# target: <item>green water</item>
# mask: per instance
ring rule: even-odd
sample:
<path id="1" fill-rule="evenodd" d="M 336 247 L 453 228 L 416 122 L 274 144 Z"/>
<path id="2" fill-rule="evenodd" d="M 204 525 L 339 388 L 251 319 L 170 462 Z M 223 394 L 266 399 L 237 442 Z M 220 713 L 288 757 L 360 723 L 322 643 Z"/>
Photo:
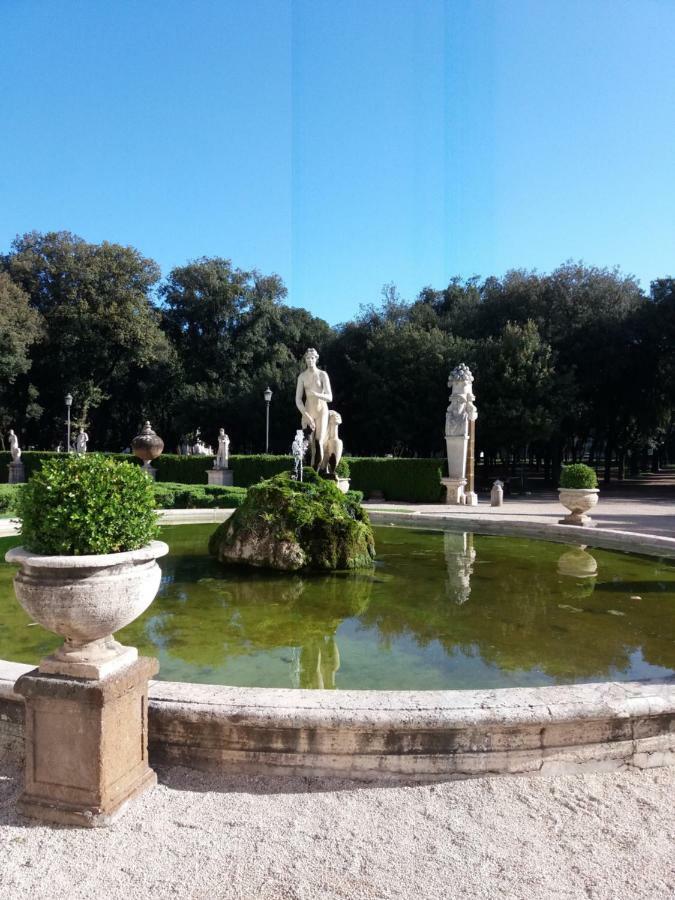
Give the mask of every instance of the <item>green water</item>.
<path id="1" fill-rule="evenodd" d="M 305 577 L 228 569 L 211 559 L 205 550 L 213 525 L 165 527 L 162 534 L 172 551 L 162 562 L 163 578 L 159 595 L 148 611 L 117 637 L 160 659 L 162 679 L 253 686 L 359 689 L 416 689 L 491 688 L 605 680 L 625 680 L 671 676 L 675 670 L 675 563 L 622 553 L 520 539 L 382 527 L 375 528 L 378 557 L 374 571 Z M 34 664 L 61 641 L 31 622 L 12 596 L 13 568 L 0 563 L 0 658 Z M 0 540 L 1 557 L 19 538 Z"/>

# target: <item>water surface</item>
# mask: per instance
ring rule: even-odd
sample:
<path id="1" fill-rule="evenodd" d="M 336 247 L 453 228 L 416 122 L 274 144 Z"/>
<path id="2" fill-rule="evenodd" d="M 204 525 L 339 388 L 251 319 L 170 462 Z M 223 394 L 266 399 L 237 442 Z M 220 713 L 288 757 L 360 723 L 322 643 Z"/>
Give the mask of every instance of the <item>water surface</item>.
<path id="1" fill-rule="evenodd" d="M 206 547 L 214 525 L 166 526 L 162 534 L 172 553 L 161 561 L 163 580 L 158 598 L 141 618 L 118 634 L 119 639 L 159 658 L 162 679 L 250 686 L 362 689 L 415 689 L 488 688 L 663 677 L 675 673 L 675 566 L 672 562 L 623 553 L 522 539 L 386 527 L 375 528 L 378 557 L 374 570 L 325 576 L 280 575 L 225 567 L 208 557 Z M 32 622 L 15 601 L 11 582 L 15 569 L 3 563 L 0 567 L 0 658 L 34 664 L 61 641 Z M 19 538 L 0 539 L 1 557 Z"/>

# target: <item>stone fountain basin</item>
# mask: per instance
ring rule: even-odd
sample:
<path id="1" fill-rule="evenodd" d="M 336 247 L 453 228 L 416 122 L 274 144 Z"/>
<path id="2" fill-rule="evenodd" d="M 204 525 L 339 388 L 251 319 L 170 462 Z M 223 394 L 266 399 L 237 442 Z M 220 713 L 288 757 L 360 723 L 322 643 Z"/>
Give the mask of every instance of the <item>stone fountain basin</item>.
<path id="1" fill-rule="evenodd" d="M 554 774 L 646 768 L 675 764 L 675 679 L 487 690 L 437 691 L 343 691 L 246 688 L 175 682 L 152 682 L 149 706 L 150 761 L 229 773 L 282 774 L 390 781 L 422 781 L 510 774 Z M 472 514 L 446 516 L 371 511 L 373 521 L 434 528 L 451 527 L 483 533 L 522 535 L 569 543 L 569 527 L 504 519 L 488 522 Z M 23 699 L 13 692 L 14 681 L 32 667 L 0 660 L 0 752 L 19 758 L 23 751 Z M 596 546 L 675 558 L 675 539 L 602 528 L 578 528 L 574 539 Z M 190 511 L 189 521 L 214 521 L 214 510 Z"/>

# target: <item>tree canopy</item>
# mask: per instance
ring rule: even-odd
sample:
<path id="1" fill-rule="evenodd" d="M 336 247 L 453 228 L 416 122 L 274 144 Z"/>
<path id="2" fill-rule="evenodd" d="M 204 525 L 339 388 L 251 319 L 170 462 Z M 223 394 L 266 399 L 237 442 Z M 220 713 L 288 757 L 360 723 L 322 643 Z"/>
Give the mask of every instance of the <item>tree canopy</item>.
<path id="1" fill-rule="evenodd" d="M 332 380 L 335 408 L 343 414 L 345 449 L 352 454 L 441 455 L 448 372 L 461 361 L 474 371 L 479 413 L 477 444 L 487 456 L 534 455 L 555 464 L 563 453 L 623 458 L 657 449 L 672 441 L 675 398 L 675 278 L 655 280 L 647 296 L 631 276 L 570 261 L 547 274 L 515 269 L 500 277 L 453 279 L 444 287 L 424 286 L 412 301 L 402 300 L 394 285 L 385 285 L 379 304 L 365 306 L 354 320 L 332 327 L 306 310 L 288 305 L 286 289 L 279 275 L 241 270 L 225 257 L 200 258 L 175 268 L 161 281 L 158 265 L 134 248 L 107 242 L 92 244 L 68 232 L 30 233 L 16 239 L 0 263 L 0 425 L 18 429 L 24 446 L 50 447 L 63 439 L 64 395 L 72 392 L 74 422 L 89 429 L 92 448 L 116 450 L 126 447 L 144 418 L 150 418 L 170 450 L 199 427 L 207 442 L 213 442 L 219 426 L 226 427 L 238 452 L 258 451 L 264 448 L 265 424 L 264 388 L 272 388 L 271 450 L 287 452 L 297 423 L 293 392 L 305 349 L 315 345 Z"/>

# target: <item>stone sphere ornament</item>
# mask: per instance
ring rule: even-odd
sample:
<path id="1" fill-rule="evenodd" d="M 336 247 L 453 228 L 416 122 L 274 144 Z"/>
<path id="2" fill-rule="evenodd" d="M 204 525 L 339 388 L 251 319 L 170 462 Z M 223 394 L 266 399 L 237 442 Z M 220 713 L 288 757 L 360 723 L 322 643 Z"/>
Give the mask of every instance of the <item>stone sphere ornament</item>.
<path id="1" fill-rule="evenodd" d="M 143 461 L 143 469 L 149 476 L 154 478 L 156 474 L 156 470 L 151 465 L 152 461 L 160 456 L 164 448 L 164 442 L 155 432 L 152 428 L 150 422 L 146 421 L 143 428 L 139 434 L 132 440 L 131 445 L 134 455 Z"/>

